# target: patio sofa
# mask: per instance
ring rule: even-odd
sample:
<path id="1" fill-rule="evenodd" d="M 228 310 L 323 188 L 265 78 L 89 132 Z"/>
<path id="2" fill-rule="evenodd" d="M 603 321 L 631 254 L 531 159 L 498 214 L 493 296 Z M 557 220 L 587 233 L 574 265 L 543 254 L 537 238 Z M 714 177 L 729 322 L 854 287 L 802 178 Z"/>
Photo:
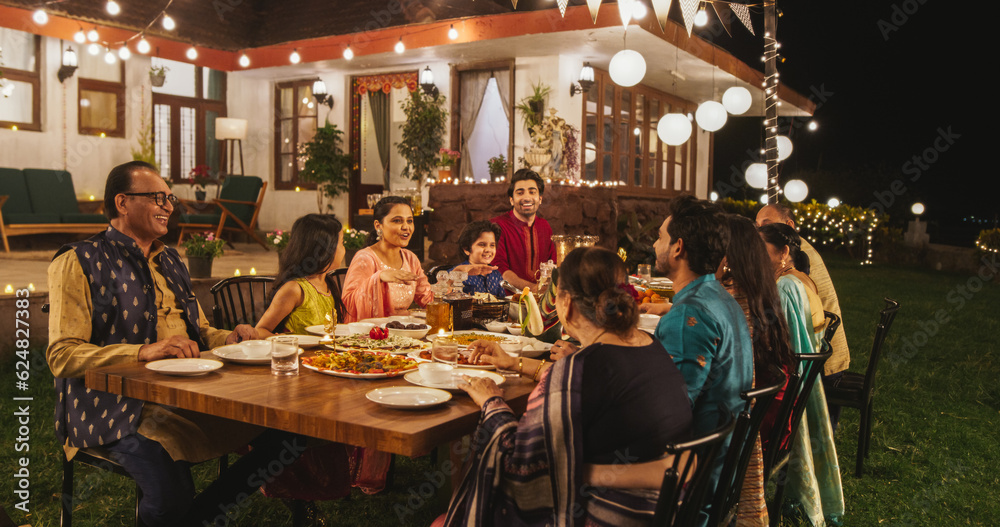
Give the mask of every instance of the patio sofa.
<path id="1" fill-rule="evenodd" d="M 71 233 L 88 234 L 100 232 L 106 228 L 108 222 L 103 214 L 89 214 L 81 212 L 70 173 L 62 170 L 0 168 L 0 232 L 5 252 L 9 252 L 8 236 L 13 236 L 50 233 Z"/>

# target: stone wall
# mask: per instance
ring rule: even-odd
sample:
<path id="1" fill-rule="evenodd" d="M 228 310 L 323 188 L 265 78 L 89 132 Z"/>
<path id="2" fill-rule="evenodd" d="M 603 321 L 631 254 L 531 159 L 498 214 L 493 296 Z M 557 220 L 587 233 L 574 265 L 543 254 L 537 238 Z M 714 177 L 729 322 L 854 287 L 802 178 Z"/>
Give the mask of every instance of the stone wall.
<path id="1" fill-rule="evenodd" d="M 458 238 L 464 226 L 472 221 L 487 220 L 511 210 L 506 183 L 485 184 L 435 185 L 430 187 L 428 205 L 432 210 L 427 230 L 430 243 L 428 255 L 424 263 L 425 268 L 444 263 L 456 263 L 465 258 L 458 246 Z M 550 222 L 554 234 L 585 235 L 600 235 L 600 246 L 612 249 L 617 247 L 617 222 L 619 214 L 619 198 L 616 190 L 609 188 L 587 188 L 556 184 L 548 184 L 544 193 L 539 216 Z"/>

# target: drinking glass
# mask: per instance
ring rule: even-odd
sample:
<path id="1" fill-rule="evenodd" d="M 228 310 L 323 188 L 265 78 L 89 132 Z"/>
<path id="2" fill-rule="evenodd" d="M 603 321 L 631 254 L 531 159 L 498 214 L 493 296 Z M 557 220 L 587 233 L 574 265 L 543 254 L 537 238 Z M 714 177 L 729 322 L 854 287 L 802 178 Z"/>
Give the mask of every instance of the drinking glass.
<path id="1" fill-rule="evenodd" d="M 457 364 L 458 349 L 458 345 L 456 341 L 450 337 L 440 336 L 433 339 L 432 356 L 435 360 L 454 366 Z"/>
<path id="2" fill-rule="evenodd" d="M 298 375 L 299 371 L 297 338 L 292 336 L 277 336 L 272 338 L 271 367 L 272 374 L 280 376 L 285 376 Z"/>
<path id="3" fill-rule="evenodd" d="M 641 279 L 648 282 L 651 278 L 651 264 L 638 264 L 638 274 Z"/>
<path id="4" fill-rule="evenodd" d="M 453 320 L 452 305 L 437 298 L 425 307 L 426 315 L 426 322 L 429 326 L 429 334 L 436 335 L 443 332 L 449 334 L 453 333 Z"/>

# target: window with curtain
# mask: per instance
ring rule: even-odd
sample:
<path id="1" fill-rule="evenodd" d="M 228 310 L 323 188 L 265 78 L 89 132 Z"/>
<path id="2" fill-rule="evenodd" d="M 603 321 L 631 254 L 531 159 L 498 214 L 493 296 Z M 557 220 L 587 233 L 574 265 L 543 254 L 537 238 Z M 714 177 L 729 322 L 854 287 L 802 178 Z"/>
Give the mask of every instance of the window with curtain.
<path id="1" fill-rule="evenodd" d="M 163 175 L 178 183 L 192 183 L 191 172 L 196 166 L 207 165 L 212 176 L 221 178 L 224 161 L 226 157 L 224 143 L 215 139 L 215 118 L 226 116 L 226 73 L 208 68 L 154 57 L 151 64 L 168 68 L 163 86 L 153 88 L 153 131 L 156 160 Z"/>
<path id="2" fill-rule="evenodd" d="M 105 61 L 102 54 L 94 55 L 82 50 L 78 55 L 78 130 L 81 135 L 99 135 L 113 137 L 125 137 L 125 98 L 124 63 L 119 61 L 109 64 Z"/>
<path id="3" fill-rule="evenodd" d="M 39 62 L 41 37 L 28 33 L 0 27 L 0 48 L 3 54 L 3 76 L 0 80 L 0 126 L 7 128 L 16 127 L 20 130 L 41 131 L 41 80 Z"/>
<path id="4" fill-rule="evenodd" d="M 316 132 L 318 120 L 318 110 L 312 94 L 312 85 L 315 79 L 310 79 L 275 84 L 275 188 L 281 190 L 293 190 L 297 187 L 315 189 L 315 183 L 300 181 L 298 175 L 303 166 L 302 161 L 298 156 L 303 144 L 311 140 Z"/>
<path id="5" fill-rule="evenodd" d="M 459 151 L 461 155 L 457 176 L 465 180 L 481 181 L 490 179 L 487 161 L 491 158 L 501 154 L 510 162 L 513 155 L 513 100 L 514 62 L 505 60 L 454 65 L 452 78 L 458 81 L 451 91 L 458 94 L 452 102 L 451 149 Z"/>
<path id="6" fill-rule="evenodd" d="M 582 176 L 585 181 L 608 182 L 620 182 L 619 191 L 628 194 L 672 195 L 681 192 L 694 192 L 695 168 L 692 160 L 697 147 L 695 134 L 683 145 L 676 147 L 668 146 L 658 139 L 656 128 L 659 117 L 669 112 L 689 113 L 694 111 L 695 104 L 641 85 L 625 88 L 614 84 L 606 72 L 595 69 L 595 84 L 584 94 L 583 109 L 583 159 Z"/>

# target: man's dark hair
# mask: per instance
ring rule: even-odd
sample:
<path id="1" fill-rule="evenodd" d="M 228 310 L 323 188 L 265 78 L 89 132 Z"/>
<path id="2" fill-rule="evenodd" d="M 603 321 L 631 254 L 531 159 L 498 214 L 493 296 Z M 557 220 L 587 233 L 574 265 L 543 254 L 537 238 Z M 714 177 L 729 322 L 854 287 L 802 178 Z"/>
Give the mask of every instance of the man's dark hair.
<path id="1" fill-rule="evenodd" d="M 132 161 L 114 167 L 110 172 L 107 179 L 104 195 L 104 212 L 108 220 L 112 220 L 119 216 L 115 203 L 115 197 L 119 194 L 129 192 L 132 187 L 132 176 L 135 171 L 142 169 L 147 169 L 158 174 L 158 169 L 153 165 L 147 162 L 141 161 Z"/>
<path id="2" fill-rule="evenodd" d="M 531 180 L 535 181 L 538 188 L 539 195 L 544 195 L 545 182 L 539 175 L 539 174 L 527 168 L 523 168 L 514 172 L 514 173 L 510 181 L 507 193 L 510 198 L 512 199 L 516 183 L 527 180 Z"/>
<path id="3" fill-rule="evenodd" d="M 774 204 L 765 205 L 772 207 L 784 221 L 790 221 L 794 224 L 796 223 L 794 214 L 791 208 L 781 203 L 772 203 Z"/>
<path id="4" fill-rule="evenodd" d="M 472 246 L 483 233 L 490 232 L 494 234 L 496 243 L 500 242 L 501 230 L 499 226 L 489 221 L 483 220 L 470 223 L 462 230 L 458 242 L 461 250 L 471 252 Z"/>
<path id="5" fill-rule="evenodd" d="M 672 217 L 667 229 L 673 243 L 682 238 L 690 270 L 699 275 L 715 273 L 724 255 L 729 242 L 728 226 L 722 209 L 708 201 L 698 199 L 689 195 L 675 197 L 668 205 L 668 216 Z"/>

